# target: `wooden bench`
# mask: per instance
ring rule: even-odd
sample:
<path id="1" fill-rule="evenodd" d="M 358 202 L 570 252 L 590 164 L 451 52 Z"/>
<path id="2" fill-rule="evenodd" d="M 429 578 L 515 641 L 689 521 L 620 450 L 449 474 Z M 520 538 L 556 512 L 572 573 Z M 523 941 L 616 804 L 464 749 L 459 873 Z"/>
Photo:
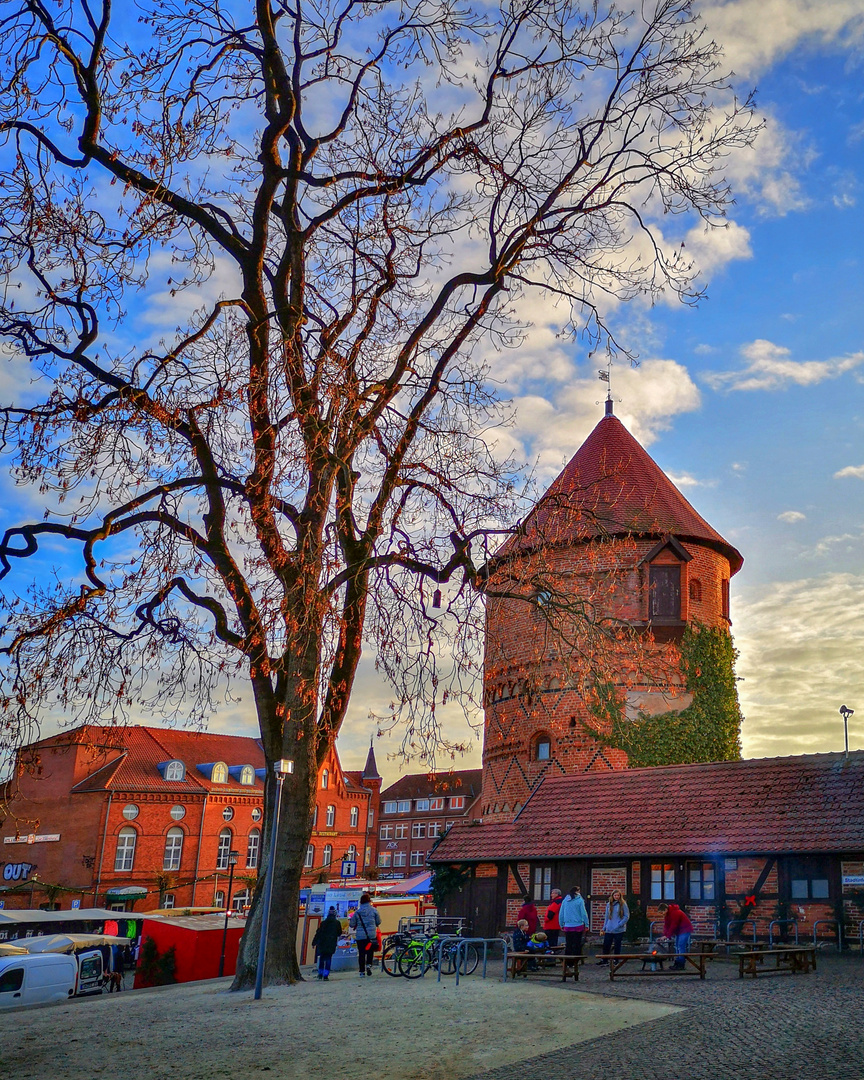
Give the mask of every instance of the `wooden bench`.
<path id="1" fill-rule="evenodd" d="M 680 954 L 685 962 L 684 968 L 675 968 L 674 963 L 677 958 L 675 954 L 654 954 L 644 953 L 614 954 L 598 954 L 597 959 L 608 962 L 610 981 L 617 977 L 670 975 L 675 976 L 699 974 L 700 979 L 705 980 L 707 954 L 701 952 Z M 621 970 L 632 961 L 639 961 L 642 967 L 638 970 Z M 674 965 L 669 968 L 662 966 L 668 962 Z"/>
<path id="2" fill-rule="evenodd" d="M 761 974 L 777 974 L 783 972 L 808 974 L 810 970 L 816 970 L 816 949 L 812 946 L 781 946 L 783 947 L 752 949 L 737 954 L 739 965 L 739 978 L 749 975 L 754 978 Z M 766 958 L 774 957 L 774 966 L 766 965 Z"/>
<path id="3" fill-rule="evenodd" d="M 548 974 L 550 970 L 560 966 L 562 971 L 561 980 L 566 981 L 571 975 L 575 982 L 579 980 L 579 966 L 585 962 L 585 956 L 570 956 L 559 953 L 511 952 L 507 956 L 507 965 L 511 979 L 516 979 L 519 975 L 526 978 L 530 975 L 543 975 Z M 536 969 L 528 967 L 531 961 L 537 964 Z"/>

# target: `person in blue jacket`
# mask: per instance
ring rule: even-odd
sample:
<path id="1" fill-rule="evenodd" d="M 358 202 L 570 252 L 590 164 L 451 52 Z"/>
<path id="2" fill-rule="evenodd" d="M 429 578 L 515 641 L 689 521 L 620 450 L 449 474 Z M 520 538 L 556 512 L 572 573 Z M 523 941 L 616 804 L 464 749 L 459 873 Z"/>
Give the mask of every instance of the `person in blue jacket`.
<path id="1" fill-rule="evenodd" d="M 608 954 L 620 955 L 622 942 L 629 916 L 629 909 L 625 900 L 619 890 L 613 890 L 605 907 L 603 954 Z M 608 960 L 597 960 L 598 965 L 608 964 Z"/>
<path id="2" fill-rule="evenodd" d="M 585 932 L 588 928 L 588 919 L 587 910 L 579 886 L 574 886 L 562 902 L 559 912 L 559 919 L 561 927 L 565 935 L 565 956 L 577 956 L 582 954 L 582 946 Z"/>

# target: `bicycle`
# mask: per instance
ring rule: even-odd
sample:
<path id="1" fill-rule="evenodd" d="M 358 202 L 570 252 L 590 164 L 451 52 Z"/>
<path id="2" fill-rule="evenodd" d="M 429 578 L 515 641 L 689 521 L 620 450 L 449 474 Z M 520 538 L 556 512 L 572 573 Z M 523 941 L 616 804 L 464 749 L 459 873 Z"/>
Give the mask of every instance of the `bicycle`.
<path id="1" fill-rule="evenodd" d="M 423 939 L 412 939 L 396 952 L 396 964 L 402 976 L 411 979 L 422 977 L 431 968 L 438 969 L 440 955 L 440 974 L 448 975 L 455 974 L 460 942 L 456 939 L 446 939 L 442 942 L 441 935 L 434 933 Z M 464 946 L 459 954 L 460 975 L 470 975 L 478 966 L 479 956 L 475 947 L 469 944 Z"/>

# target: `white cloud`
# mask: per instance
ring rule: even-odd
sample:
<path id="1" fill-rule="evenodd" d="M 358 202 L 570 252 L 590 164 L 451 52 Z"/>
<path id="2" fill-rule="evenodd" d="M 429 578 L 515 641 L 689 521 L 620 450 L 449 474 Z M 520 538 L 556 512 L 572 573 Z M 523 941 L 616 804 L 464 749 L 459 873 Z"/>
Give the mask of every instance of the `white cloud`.
<path id="1" fill-rule="evenodd" d="M 716 486 L 716 481 L 703 481 L 698 479 L 687 473 L 677 473 L 669 471 L 667 475 L 674 485 L 680 489 L 688 487 L 711 487 Z"/>
<path id="2" fill-rule="evenodd" d="M 699 6 L 710 33 L 723 46 L 726 62 L 739 75 L 752 78 L 794 50 L 803 50 L 808 46 L 840 45 L 851 48 L 860 43 L 864 34 L 864 11 L 859 0 L 725 0 L 707 0 Z"/>
<path id="3" fill-rule="evenodd" d="M 515 397 L 516 421 L 512 434 L 516 442 L 513 448 L 525 458 L 537 460 L 538 478 L 543 482 L 551 480 L 578 448 L 601 417 L 605 385 L 592 378 L 575 379 L 557 393 L 553 400 L 538 394 Z M 670 359 L 647 359 L 636 368 L 612 367 L 612 386 L 616 414 L 645 447 L 655 441 L 661 431 L 668 428 L 673 417 L 700 408 L 700 393 L 684 366 Z"/>
<path id="4" fill-rule="evenodd" d="M 781 513 L 777 516 L 777 520 L 789 523 L 795 523 L 801 521 L 806 520 L 806 515 L 799 511 L 790 510 Z"/>
<path id="5" fill-rule="evenodd" d="M 704 379 L 712 389 L 745 391 L 782 389 L 790 385 L 811 386 L 826 380 L 836 378 L 855 369 L 864 364 L 864 351 L 824 360 L 794 361 L 791 357 L 791 350 L 764 339 L 758 339 L 738 350 L 748 362 L 747 366 L 737 371 L 705 373 Z"/>
<path id="6" fill-rule="evenodd" d="M 686 249 L 695 260 L 702 277 L 713 273 L 734 259 L 748 259 L 752 257 L 749 231 L 732 220 L 720 227 L 706 226 L 700 223 L 689 230 L 685 239 Z"/>
<path id="7" fill-rule="evenodd" d="M 782 216 L 788 213 L 805 209 L 809 203 L 802 192 L 798 174 L 809 166 L 816 157 L 815 150 L 805 142 L 803 134 L 791 130 L 769 112 L 762 112 L 766 124 L 751 146 L 732 151 L 725 162 L 723 171 L 737 196 L 745 196 L 753 202 L 761 215 Z"/>
<path id="8" fill-rule="evenodd" d="M 864 575 L 832 574 L 763 586 L 733 600 L 735 642 L 741 654 L 736 670 L 746 679 L 738 687 L 746 720 L 743 731 L 744 753 L 749 756 L 837 751 L 843 750 L 843 726 L 837 710 L 843 701 L 856 709 L 856 700 L 864 702 Z M 864 704 L 850 727 L 850 748 L 864 748 Z"/>
<path id="9" fill-rule="evenodd" d="M 847 466 L 834 473 L 834 478 L 843 478 L 852 477 L 864 480 L 864 464 L 857 466 Z"/>
<path id="10" fill-rule="evenodd" d="M 839 534 L 825 536 L 819 539 L 813 549 L 805 553 L 805 557 L 816 558 L 835 553 L 838 548 L 847 553 L 852 553 L 864 540 L 864 526 L 861 530 L 858 534 L 847 532 Z"/>

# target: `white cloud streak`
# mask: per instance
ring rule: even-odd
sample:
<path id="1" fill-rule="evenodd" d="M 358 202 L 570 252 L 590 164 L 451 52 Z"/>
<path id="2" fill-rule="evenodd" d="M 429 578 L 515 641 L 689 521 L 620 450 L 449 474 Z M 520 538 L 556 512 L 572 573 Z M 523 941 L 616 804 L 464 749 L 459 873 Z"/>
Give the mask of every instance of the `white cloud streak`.
<path id="1" fill-rule="evenodd" d="M 748 364 L 741 370 L 724 372 L 706 372 L 703 377 L 706 383 L 714 390 L 749 391 L 779 390 L 794 385 L 805 387 L 815 385 L 829 379 L 835 379 L 860 367 L 864 362 L 864 350 L 825 360 L 796 361 L 791 358 L 791 350 L 765 339 L 758 339 L 738 350 Z"/>

